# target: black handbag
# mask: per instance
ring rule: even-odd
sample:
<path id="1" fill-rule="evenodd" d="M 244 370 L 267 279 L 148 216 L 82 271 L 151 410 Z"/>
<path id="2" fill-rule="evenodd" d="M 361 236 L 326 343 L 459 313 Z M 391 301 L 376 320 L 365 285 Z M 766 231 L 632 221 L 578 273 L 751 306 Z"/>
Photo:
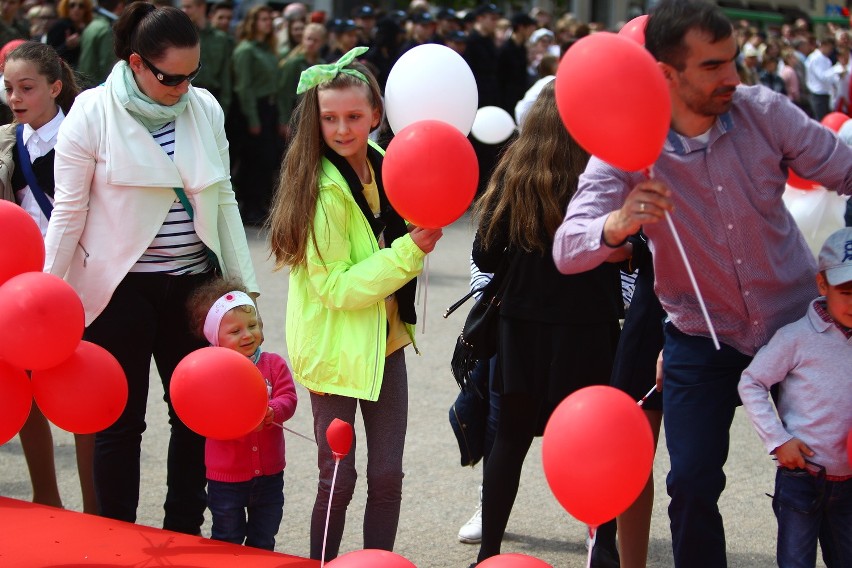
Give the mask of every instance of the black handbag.
<path id="1" fill-rule="evenodd" d="M 503 260 L 489 283 L 479 289 L 473 290 L 447 309 L 444 316 L 446 318 L 478 291 L 482 291 L 481 295 L 469 312 L 461 332 L 458 336 L 451 360 L 452 373 L 462 392 L 470 388 L 481 398 L 484 398 L 483 393 L 471 380 L 471 374 L 478 361 L 487 360 L 494 356 L 497 350 L 500 305 L 507 280 L 507 274 L 510 263 L 509 256 L 504 256 Z"/>

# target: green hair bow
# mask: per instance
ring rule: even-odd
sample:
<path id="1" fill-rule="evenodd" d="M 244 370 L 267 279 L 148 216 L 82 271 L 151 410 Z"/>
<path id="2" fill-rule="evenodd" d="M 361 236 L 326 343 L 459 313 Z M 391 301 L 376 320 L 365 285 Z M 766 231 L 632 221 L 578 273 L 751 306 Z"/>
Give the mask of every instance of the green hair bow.
<path id="1" fill-rule="evenodd" d="M 352 49 L 344 55 L 335 63 L 314 65 L 301 73 L 299 82 L 296 91 L 296 95 L 301 94 L 312 88 L 317 86 L 322 83 L 332 80 L 341 72 L 356 77 L 365 83 L 369 84 L 367 77 L 362 73 L 354 69 L 346 68 L 357 57 L 366 53 L 370 48 L 362 46 Z"/>

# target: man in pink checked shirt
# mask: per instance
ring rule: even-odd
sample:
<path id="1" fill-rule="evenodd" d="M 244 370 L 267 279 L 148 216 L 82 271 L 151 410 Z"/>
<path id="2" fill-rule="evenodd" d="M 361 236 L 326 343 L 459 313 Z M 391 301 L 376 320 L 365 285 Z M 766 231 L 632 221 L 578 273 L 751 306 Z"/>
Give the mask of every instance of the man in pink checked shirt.
<path id="1" fill-rule="evenodd" d="M 553 253 L 556 266 L 565 273 L 580 273 L 617 256 L 628 237 L 643 228 L 650 240 L 656 276 L 655 289 L 666 312 L 664 357 L 664 420 L 671 465 L 667 483 L 675 565 L 680 568 L 727 566 L 724 528 L 717 503 L 726 482 L 723 468 L 728 452 L 730 427 L 738 401 L 737 384 L 743 370 L 778 328 L 803 316 L 811 298 L 818 294 L 813 279 L 816 262 L 781 199 L 789 169 L 844 194 L 852 194 L 852 151 L 829 131 L 807 117 L 785 97 L 760 86 L 740 87 L 735 65 L 737 46 L 730 23 L 717 6 L 698 0 L 663 0 L 651 15 L 645 33 L 646 45 L 667 79 L 672 100 L 671 129 L 650 181 L 643 173 L 620 170 L 592 157 L 555 239 Z M 669 212 L 691 263 L 722 349 L 715 348 L 698 300 L 667 223 L 659 223 Z"/>

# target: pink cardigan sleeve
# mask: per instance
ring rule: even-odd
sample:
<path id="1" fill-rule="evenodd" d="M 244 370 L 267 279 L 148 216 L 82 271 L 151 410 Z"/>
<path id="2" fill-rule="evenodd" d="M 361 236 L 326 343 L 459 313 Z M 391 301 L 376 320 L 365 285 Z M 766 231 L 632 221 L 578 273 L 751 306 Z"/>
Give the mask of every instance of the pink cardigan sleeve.
<path id="1" fill-rule="evenodd" d="M 272 383 L 272 393 L 269 405 L 274 410 L 274 420 L 280 424 L 288 420 L 294 415 L 297 404 L 297 395 L 291 372 L 284 358 L 277 354 L 271 353 L 263 353 L 258 363 L 258 367 L 266 378 Z"/>

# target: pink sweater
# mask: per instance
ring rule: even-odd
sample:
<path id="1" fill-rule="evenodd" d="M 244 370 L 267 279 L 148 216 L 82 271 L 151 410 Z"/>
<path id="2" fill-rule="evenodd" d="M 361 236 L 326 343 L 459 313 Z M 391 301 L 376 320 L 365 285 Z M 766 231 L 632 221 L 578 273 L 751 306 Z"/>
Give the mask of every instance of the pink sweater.
<path id="1" fill-rule="evenodd" d="M 223 482 L 243 482 L 259 476 L 277 474 L 285 468 L 285 448 L 283 431 L 279 426 L 268 425 L 258 432 L 252 432 L 245 436 L 234 440 L 222 440 L 206 439 L 205 462 L 208 479 Z M 285 361 L 280 355 L 263 352 L 258 361 L 257 366 L 263 376 L 273 387 L 269 403 L 274 412 L 274 421 L 280 424 L 294 416 L 297 403 L 297 396 L 291 373 Z"/>

